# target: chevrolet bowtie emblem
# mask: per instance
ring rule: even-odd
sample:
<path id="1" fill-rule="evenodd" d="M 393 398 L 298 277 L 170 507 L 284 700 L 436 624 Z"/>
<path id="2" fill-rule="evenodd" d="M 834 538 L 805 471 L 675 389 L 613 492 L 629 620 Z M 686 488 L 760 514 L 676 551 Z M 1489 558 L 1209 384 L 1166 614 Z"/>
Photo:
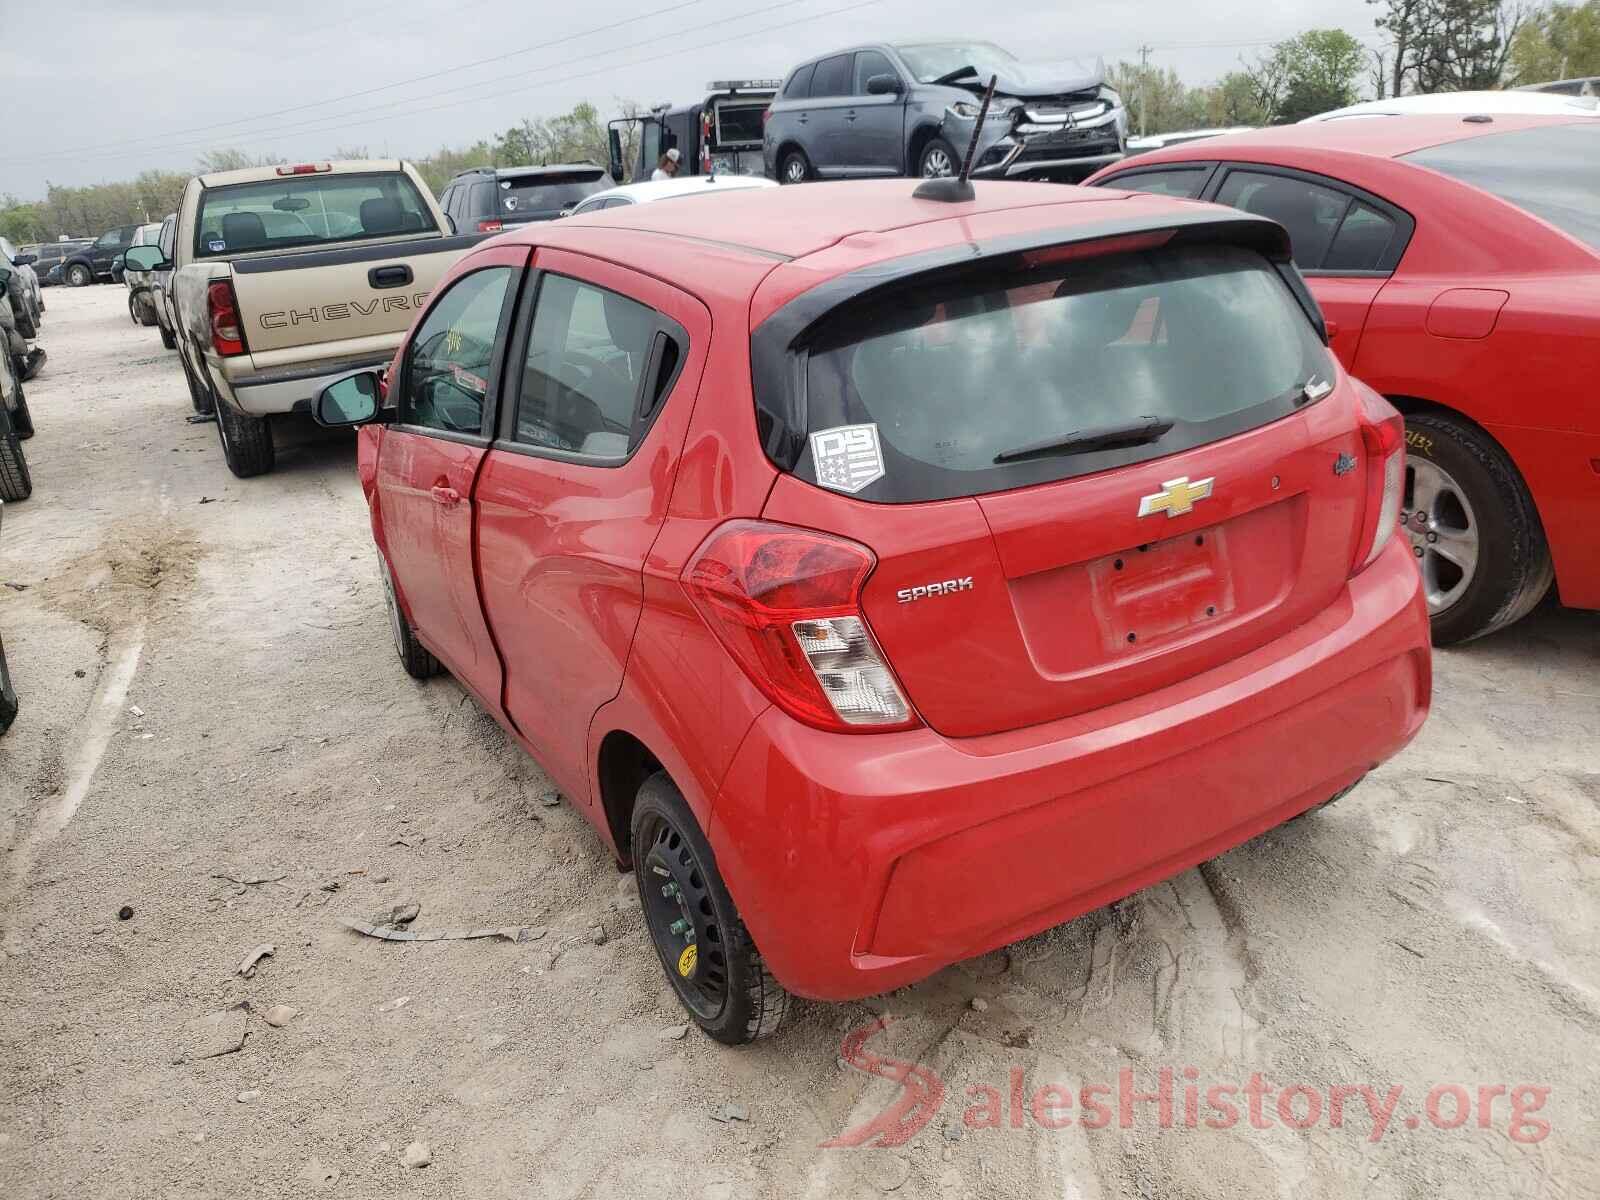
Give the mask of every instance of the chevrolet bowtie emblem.
<path id="1" fill-rule="evenodd" d="M 1191 482 L 1186 476 L 1164 482 L 1162 491 L 1141 497 L 1138 514 L 1140 518 L 1164 512 L 1171 518 L 1186 514 L 1192 511 L 1196 502 L 1212 495 L 1214 476 Z"/>

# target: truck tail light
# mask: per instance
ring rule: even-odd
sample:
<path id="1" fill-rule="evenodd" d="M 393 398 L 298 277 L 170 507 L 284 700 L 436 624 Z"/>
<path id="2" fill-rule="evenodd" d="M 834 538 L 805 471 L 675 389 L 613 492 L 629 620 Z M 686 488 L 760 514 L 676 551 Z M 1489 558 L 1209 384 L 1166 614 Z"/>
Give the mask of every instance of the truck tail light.
<path id="1" fill-rule="evenodd" d="M 875 555 L 859 543 L 807 530 L 767 522 L 743 520 L 725 523 L 708 538 L 684 570 L 683 579 L 689 598 L 712 631 L 758 689 L 788 714 L 814 727 L 837 732 L 866 732 L 905 729 L 920 723 L 866 625 L 860 606 L 861 587 L 876 565 Z"/>
<path id="2" fill-rule="evenodd" d="M 240 355 L 246 352 L 235 295 L 231 283 L 224 281 L 215 281 L 208 286 L 207 295 L 213 349 L 223 357 Z"/>
<path id="3" fill-rule="evenodd" d="M 290 165 L 284 165 L 276 167 L 276 174 L 280 176 L 290 176 L 329 172 L 331 168 L 331 163 L 309 163 Z"/>
<path id="4" fill-rule="evenodd" d="M 489 219 L 482 219 L 477 222 L 477 231 L 481 233 L 488 232 L 501 232 L 503 229 L 503 223 L 500 219 L 494 218 Z"/>
<path id="5" fill-rule="evenodd" d="M 1402 502 L 1405 476 L 1404 418 L 1377 393 L 1358 381 L 1355 385 L 1362 412 L 1361 433 L 1367 458 L 1365 516 L 1352 573 L 1362 571 L 1378 556 L 1396 530 Z"/>

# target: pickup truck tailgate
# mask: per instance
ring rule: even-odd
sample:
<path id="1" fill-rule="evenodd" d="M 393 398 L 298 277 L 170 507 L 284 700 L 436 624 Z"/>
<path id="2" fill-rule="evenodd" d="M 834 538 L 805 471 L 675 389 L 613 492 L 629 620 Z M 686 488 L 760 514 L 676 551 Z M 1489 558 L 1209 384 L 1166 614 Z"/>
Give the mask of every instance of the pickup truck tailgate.
<path id="1" fill-rule="evenodd" d="M 425 304 L 433 287 L 460 255 L 483 238 L 468 235 L 259 256 L 241 256 L 232 260 L 233 283 L 248 350 L 256 367 L 274 366 L 277 351 L 293 350 L 295 359 L 330 357 L 371 346 L 374 340 L 391 334 L 395 344 Z"/>

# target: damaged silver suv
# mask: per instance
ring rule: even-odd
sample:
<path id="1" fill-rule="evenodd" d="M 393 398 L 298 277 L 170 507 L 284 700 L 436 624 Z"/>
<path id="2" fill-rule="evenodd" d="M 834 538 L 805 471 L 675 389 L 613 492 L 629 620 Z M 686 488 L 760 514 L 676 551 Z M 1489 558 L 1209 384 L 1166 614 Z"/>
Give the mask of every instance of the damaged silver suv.
<path id="1" fill-rule="evenodd" d="M 766 174 L 786 184 L 821 178 L 915 175 L 930 178 L 956 174 L 971 141 L 980 98 L 992 75 L 997 79 L 995 97 L 973 155 L 972 176 L 993 178 L 1022 177 L 1076 181 L 1124 155 L 1129 118 L 1119 95 L 1105 83 L 1103 64 L 1091 68 L 1079 63 L 1024 64 L 1002 48 L 982 41 L 867 45 L 810 60 L 792 71 L 766 113 L 764 144 Z"/>

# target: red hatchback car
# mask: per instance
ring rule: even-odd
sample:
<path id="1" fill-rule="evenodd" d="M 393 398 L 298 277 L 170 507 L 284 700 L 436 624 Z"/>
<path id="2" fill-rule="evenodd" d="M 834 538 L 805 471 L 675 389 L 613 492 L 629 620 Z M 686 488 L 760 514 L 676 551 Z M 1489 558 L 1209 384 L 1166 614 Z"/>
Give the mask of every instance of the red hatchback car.
<path id="1" fill-rule="evenodd" d="M 1291 232 L 1294 256 L 1327 318 L 1332 344 L 1347 370 L 1385 395 L 1406 417 L 1409 462 L 1402 519 L 1423 574 L 1437 644 L 1449 644 L 1489 633 L 1526 615 L 1555 584 L 1563 604 L 1600 609 L 1600 152 L 1600 121 L 1594 117 L 1367 117 L 1273 128 L 1151 153 L 1099 173 L 1088 182 L 1216 201 L 1274 219 Z"/>
<path id="2" fill-rule="evenodd" d="M 792 993 L 835 1000 L 877 993 L 1059 923 L 1211 857 L 1340 794 L 1416 734 L 1431 699 L 1427 615 L 1414 558 L 1396 530 L 1404 452 L 1399 415 L 1336 364 L 1279 225 L 1230 210 L 1108 191 L 993 182 L 959 205 L 916 199 L 906 182 L 865 182 L 710 196 L 528 227 L 470 251 L 440 285 L 381 384 L 369 373 L 330 386 L 317 403 L 324 424 L 364 424 L 358 456 L 400 656 L 413 676 L 446 667 L 537 759 L 637 878 L 646 925 L 675 992 L 707 1033 L 734 1044 L 775 1029 Z"/>

